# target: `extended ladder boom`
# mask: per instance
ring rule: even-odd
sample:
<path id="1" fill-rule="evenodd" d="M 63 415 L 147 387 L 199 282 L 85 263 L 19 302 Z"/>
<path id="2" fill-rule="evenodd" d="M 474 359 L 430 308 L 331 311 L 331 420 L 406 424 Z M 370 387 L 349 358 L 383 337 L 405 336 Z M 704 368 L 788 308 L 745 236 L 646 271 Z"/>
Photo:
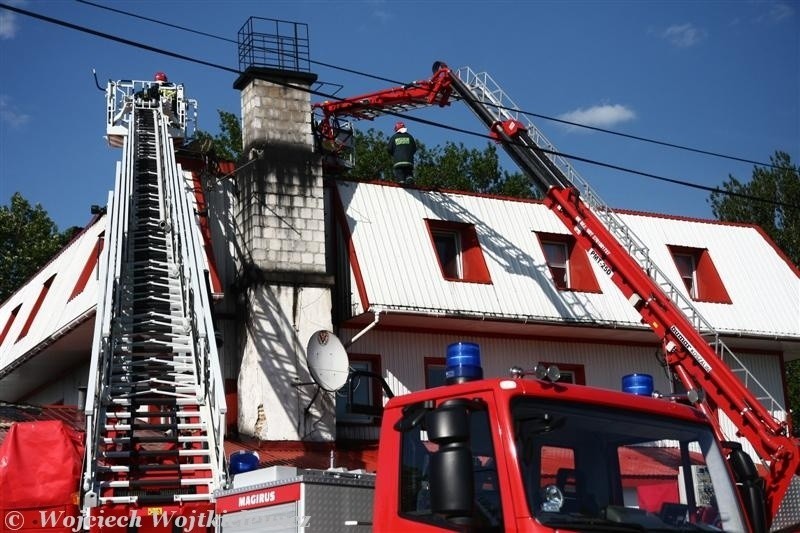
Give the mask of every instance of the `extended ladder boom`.
<path id="1" fill-rule="evenodd" d="M 724 413 L 736 427 L 738 434 L 749 442 L 767 469 L 767 502 L 774 530 L 800 522 L 796 503 L 800 490 L 800 453 L 797 440 L 790 436 L 787 423 L 774 415 L 787 412 L 725 344 L 720 335 L 700 313 L 690 299 L 651 261 L 648 249 L 615 212 L 609 208 L 533 124 L 519 120 L 517 107 L 487 74 L 476 74 L 467 67 L 455 72 L 437 61 L 431 81 L 414 83 L 414 108 L 424 101 L 446 106 L 452 98 L 464 101 L 545 197 L 545 202 L 575 237 L 576 241 L 613 281 L 662 341 L 667 362 L 687 389 L 703 389 L 707 400 L 699 406 L 715 424 L 720 440 L 733 439 L 723 434 L 715 408 Z M 339 102 L 318 104 L 324 113 L 323 125 L 339 117 L 372 118 L 382 113 L 403 111 L 401 93 L 410 89 L 404 87 L 352 98 Z M 318 128 L 322 136 L 325 128 Z"/>
<path id="2" fill-rule="evenodd" d="M 698 405 L 715 424 L 721 439 L 729 438 L 722 434 L 715 408 L 723 412 L 735 425 L 739 435 L 751 444 L 768 469 L 766 493 L 774 527 L 797 522 L 792 503 L 782 510 L 781 505 L 792 486 L 792 500 L 800 490 L 798 441 L 790 436 L 786 422 L 776 419 L 773 413 L 786 411 L 747 369 L 722 340 L 720 335 L 690 301 L 650 259 L 648 250 L 624 222 L 591 189 L 532 124 L 524 124 L 518 120 L 514 103 L 500 97 L 505 95 L 485 74 L 481 76 L 463 68 L 452 79 L 454 90 L 486 125 L 520 167 L 545 194 L 545 202 L 561 220 L 588 254 L 613 281 L 650 327 L 662 340 L 667 362 L 687 389 L 702 389 L 709 400 Z"/>
<path id="3" fill-rule="evenodd" d="M 106 243 L 100 263 L 100 286 L 86 406 L 86 457 L 82 482 L 82 506 L 94 516 L 133 513 L 132 509 L 150 506 L 187 514 L 199 512 L 192 505 L 209 505 L 214 491 L 225 483 L 223 446 L 225 401 L 207 289 L 200 236 L 191 195 L 174 155 L 176 124 L 160 103 L 126 100 L 119 116 L 124 116 L 125 129 L 112 132 L 120 136 L 124 159 L 118 164 L 115 189 L 108 198 Z M 107 94 L 111 95 L 119 90 L 112 82 Z"/>

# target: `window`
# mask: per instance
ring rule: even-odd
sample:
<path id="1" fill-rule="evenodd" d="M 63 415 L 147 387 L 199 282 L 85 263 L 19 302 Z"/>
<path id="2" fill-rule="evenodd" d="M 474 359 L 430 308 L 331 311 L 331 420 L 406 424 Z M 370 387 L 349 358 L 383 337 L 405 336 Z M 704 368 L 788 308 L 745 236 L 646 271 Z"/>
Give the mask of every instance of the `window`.
<path id="1" fill-rule="evenodd" d="M 560 377 L 556 382 L 563 383 L 569 383 L 582 385 L 586 385 L 585 374 L 585 370 L 584 365 L 578 364 L 543 362 L 538 363 L 545 367 L 554 366 L 558 367 L 560 373 Z"/>
<path id="2" fill-rule="evenodd" d="M 443 277 L 447 280 L 480 283 L 491 283 L 491 278 L 478 239 L 474 225 L 470 224 L 446 221 L 426 219 L 426 222 L 431 240 Z"/>
<path id="3" fill-rule="evenodd" d="M 668 247 L 680 278 L 683 282 L 689 296 L 695 301 L 731 304 L 731 300 L 707 249 L 702 249 L 668 245 Z"/>
<path id="4" fill-rule="evenodd" d="M 575 403 L 519 396 L 510 401 L 517 464 L 530 511 L 545 528 L 558 529 L 566 522 L 588 524 L 598 519 L 634 530 L 647 528 L 642 526 L 644 519 L 660 520 L 670 525 L 663 530 L 689 525 L 698 530 L 742 531 L 745 525 L 736 503 L 737 495 L 725 460 L 709 426 L 664 415 L 584 402 Z M 727 511 L 719 516 L 718 509 Z"/>
<path id="5" fill-rule="evenodd" d="M 337 422 L 342 422 L 360 424 L 371 424 L 376 423 L 375 417 L 379 416 L 382 409 L 382 391 L 380 381 L 367 375 L 361 375 L 357 372 L 368 372 L 381 375 L 380 356 L 370 354 L 349 354 L 351 377 L 343 388 L 336 393 L 336 412 Z"/>
<path id="6" fill-rule="evenodd" d="M 432 236 L 437 255 L 439 259 L 442 271 L 445 278 L 456 279 L 462 279 L 463 275 L 463 270 L 461 262 L 461 246 L 460 237 L 458 233 L 450 231 L 431 231 Z"/>
<path id="7" fill-rule="evenodd" d="M 544 241 L 542 245 L 547 264 L 557 288 L 564 290 L 569 288 L 568 252 L 566 243 L 560 242 L 550 242 Z"/>
<path id="8" fill-rule="evenodd" d="M 697 297 L 695 272 L 696 274 L 696 266 L 694 256 L 689 254 L 681 254 L 675 253 L 673 258 L 681 278 L 690 296 L 693 298 Z"/>
<path id="9" fill-rule="evenodd" d="M 543 445 L 539 452 L 539 462 L 541 465 L 541 477 L 543 485 L 555 484 L 561 490 L 564 497 L 564 505 L 575 508 L 577 488 L 577 477 L 576 473 L 574 451 L 572 448 L 557 446 Z"/>
<path id="10" fill-rule="evenodd" d="M 437 357 L 425 357 L 424 361 L 425 381 L 425 387 L 430 388 L 437 387 L 445 384 L 445 369 L 446 365 L 445 358 Z"/>
<path id="11" fill-rule="evenodd" d="M 25 337 L 38 313 L 45 298 L 56 275 L 55 274 L 47 279 L 43 284 L 38 297 L 16 341 L 18 341 Z"/>
<path id="12" fill-rule="evenodd" d="M 560 290 L 567 290 L 585 292 L 600 292 L 599 285 L 593 271 L 586 253 L 576 245 L 575 238 L 567 234 L 556 234 L 537 232 L 537 237 L 542 248 L 547 266 L 556 287 Z"/>

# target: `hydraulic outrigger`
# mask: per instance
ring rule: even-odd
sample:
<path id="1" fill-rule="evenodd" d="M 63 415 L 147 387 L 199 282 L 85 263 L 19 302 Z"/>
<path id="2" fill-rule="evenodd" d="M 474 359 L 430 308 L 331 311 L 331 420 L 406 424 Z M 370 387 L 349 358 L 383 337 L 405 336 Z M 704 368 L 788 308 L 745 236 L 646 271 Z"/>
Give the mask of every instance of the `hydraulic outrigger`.
<path id="1" fill-rule="evenodd" d="M 730 437 L 723 434 L 717 409 L 729 418 L 737 429 L 737 435 L 750 443 L 762 461 L 768 519 L 774 531 L 798 524 L 797 502 L 800 497 L 800 442 L 792 436 L 788 422 L 775 418 L 774 412 L 787 412 L 744 366 L 685 294 L 650 259 L 648 250 L 624 223 L 592 190 L 533 124 L 520 122 L 516 107 L 487 74 L 476 74 L 467 67 L 454 71 L 443 63 L 435 62 L 431 78 L 406 85 L 340 100 L 315 104 L 317 137 L 341 160 L 349 146 L 337 142 L 342 127 L 339 119 L 372 119 L 382 114 L 395 114 L 432 105 L 443 107 L 458 99 L 467 104 L 520 168 L 545 195 L 544 202 L 558 216 L 589 256 L 613 281 L 661 341 L 667 364 L 688 391 L 703 391 L 696 405 L 712 422 L 719 440 L 730 448 L 739 444 L 726 442 Z"/>

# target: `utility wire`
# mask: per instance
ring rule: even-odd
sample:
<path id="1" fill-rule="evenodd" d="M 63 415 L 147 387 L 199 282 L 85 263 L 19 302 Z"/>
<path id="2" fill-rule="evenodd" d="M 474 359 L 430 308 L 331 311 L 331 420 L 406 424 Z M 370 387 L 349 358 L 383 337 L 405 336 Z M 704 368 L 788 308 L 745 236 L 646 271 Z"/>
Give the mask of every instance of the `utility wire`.
<path id="1" fill-rule="evenodd" d="M 64 21 L 5 4 L 0 3 L 0 7 L 14 12 L 81 32 L 159 54 L 207 66 L 240 75 L 243 74 L 240 70 L 169 51 Z M 674 179 L 582 157 L 546 149 L 539 148 L 542 152 L 567 158 L 598 166 L 653 179 L 726 195 L 740 197 L 785 208 L 800 209 L 800 205 L 795 205 L 764 198 L 726 191 L 717 187 L 709 187 L 686 181 Z M 490 140 L 495 140 L 487 134 L 464 129 L 438 122 L 389 111 L 382 112 L 408 120 Z M 325 98 L 339 100 L 343 99 L 323 92 L 281 81 L 273 80 L 277 84 Z"/>
<path id="2" fill-rule="evenodd" d="M 238 74 L 242 74 L 238 69 L 232 68 L 187 56 L 123 38 L 102 32 L 36 13 L 5 4 L 0 4 L 0 7 L 11 11 L 57 25 L 113 41 L 175 58 L 184 60 Z"/>
<path id="3" fill-rule="evenodd" d="M 647 143 L 668 147 L 714 157 L 726 159 L 786 171 L 785 167 L 741 157 L 679 144 L 616 131 L 549 116 L 534 112 L 511 108 L 498 105 L 493 106 L 497 108 L 566 125 L 603 133 Z M 236 40 L 177 25 L 126 11 L 95 3 L 88 0 L 74 0 L 80 3 L 169 27 L 231 43 L 238 44 Z M 348 68 L 312 60 L 308 60 L 310 63 L 390 83 L 394 85 L 410 85 L 403 82 Z"/>
<path id="4" fill-rule="evenodd" d="M 662 176 L 642 171 L 636 170 L 559 151 L 552 150 L 536 146 L 538 150 L 544 153 L 601 167 L 650 178 L 656 180 L 729 196 L 733 196 L 769 204 L 780 207 L 800 210 L 800 205 L 792 204 L 766 198 L 728 191 L 715 187 L 706 186 L 691 182 Z M 456 132 L 492 140 L 496 140 L 489 135 L 416 117 L 410 117 L 401 113 L 388 111 L 384 113 Z M 523 143 L 508 142 L 508 144 L 525 147 Z"/>
<path id="5" fill-rule="evenodd" d="M 147 17 L 130 12 L 91 2 L 87 0 L 74 0 L 77 2 L 124 15 L 169 27 L 212 38 L 236 44 L 238 44 L 236 40 L 231 39 L 212 34 L 166 22 L 156 19 Z"/>

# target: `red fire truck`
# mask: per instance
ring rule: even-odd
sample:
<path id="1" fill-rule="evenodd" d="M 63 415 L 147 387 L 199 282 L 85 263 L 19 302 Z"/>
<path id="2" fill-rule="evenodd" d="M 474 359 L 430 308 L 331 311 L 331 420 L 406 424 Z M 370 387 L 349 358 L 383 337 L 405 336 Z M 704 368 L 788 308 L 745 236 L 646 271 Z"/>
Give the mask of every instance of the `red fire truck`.
<path id="1" fill-rule="evenodd" d="M 666 532 L 681 531 L 778 532 L 798 531 L 798 445 L 785 421 L 774 419 L 775 401 L 766 391 L 751 392 L 756 383 L 692 304 L 650 260 L 646 248 L 609 208 L 602 204 L 536 129 L 521 122 L 488 81 L 467 71 L 463 77 L 437 61 L 432 78 L 390 90 L 317 105 L 316 129 L 332 169 L 345 158 L 349 144 L 344 118 L 365 118 L 458 100 L 466 102 L 545 197 L 545 201 L 588 254 L 615 283 L 661 341 L 666 362 L 688 392 L 656 398 L 643 376 L 632 376 L 628 393 L 558 383 L 557 368 L 512 369 L 510 376 L 483 379 L 479 345 L 456 343 L 447 348 L 447 385 L 391 398 L 383 409 L 377 474 L 332 468 L 323 471 L 281 467 L 228 472 L 223 450 L 225 401 L 206 288 L 195 273 L 204 271 L 202 245 L 196 235 L 193 206 L 174 158 L 174 129 L 160 103 L 140 100 L 135 81 L 108 85 L 109 135 L 118 135 L 125 155 L 108 208 L 109 224 L 100 275 L 100 293 L 86 408 L 87 426 L 79 499 L 85 526 L 92 530 L 275 531 L 555 531 Z M 334 335 L 322 331 L 316 338 L 313 374 L 329 391 L 348 377 L 346 353 Z M 716 419 L 720 411 L 737 426 L 738 435 L 726 437 Z M 736 439 L 749 441 L 762 461 L 758 468 Z M 118 109 L 129 109 L 124 127 L 113 130 Z M 17 527 L 18 510 L 6 511 L 4 527 Z M 177 100 L 184 128 L 186 101 Z M 746 388 L 738 376 L 748 376 Z"/>
<path id="2" fill-rule="evenodd" d="M 767 532 L 764 486 L 751 458 L 733 443 L 719 443 L 714 428 L 702 412 L 675 397 L 658 399 L 634 379 L 630 393 L 559 383 L 557 368 L 512 369 L 509 378 L 480 379 L 479 345 L 457 342 L 447 349 L 447 385 L 390 399 L 383 412 L 377 474 L 341 470 L 307 471 L 277 467 L 234 474 L 232 488 L 216 493 L 218 523 L 222 533 L 240 533 L 253 530 L 312 531 L 498 531 L 541 532 L 566 531 L 712 531 Z M 658 456 L 659 471 L 647 471 L 647 457 Z"/>
<path id="3" fill-rule="evenodd" d="M 690 396 L 695 408 L 644 398 L 634 402 L 624 395 L 516 379 L 482 381 L 416 393 L 389 401 L 383 419 L 374 521 L 378 530 L 430 527 L 484 527 L 516 530 L 671 530 L 675 527 L 719 528 L 732 531 L 795 531 L 800 523 L 798 512 L 800 449 L 787 421 L 775 418 L 779 404 L 749 372 L 685 294 L 651 260 L 647 248 L 585 182 L 536 127 L 519 119 L 518 109 L 488 75 L 475 74 L 469 68 L 456 71 L 437 61 L 429 79 L 382 91 L 315 105 L 315 129 L 329 170 L 347 162 L 352 129 L 345 119 L 366 119 L 459 100 L 469 106 L 544 197 L 545 202 L 571 232 L 578 243 L 616 285 L 661 341 L 664 359 Z M 677 477 L 678 498 L 669 497 L 658 506 L 628 505 L 624 480 L 636 463 L 629 460 L 638 450 L 664 447 L 680 455 Z M 718 417 L 720 412 L 733 422 L 738 433 L 731 437 L 724 435 Z M 757 453 L 762 467 L 758 470 L 736 439 L 747 441 Z M 419 508 L 419 488 L 430 489 L 430 506 Z M 493 486 L 493 497 L 479 498 L 477 486 Z M 542 468 L 556 462 L 555 472 Z M 493 481 L 475 481 L 485 474 Z M 554 484 L 544 482 L 552 472 Z"/>

